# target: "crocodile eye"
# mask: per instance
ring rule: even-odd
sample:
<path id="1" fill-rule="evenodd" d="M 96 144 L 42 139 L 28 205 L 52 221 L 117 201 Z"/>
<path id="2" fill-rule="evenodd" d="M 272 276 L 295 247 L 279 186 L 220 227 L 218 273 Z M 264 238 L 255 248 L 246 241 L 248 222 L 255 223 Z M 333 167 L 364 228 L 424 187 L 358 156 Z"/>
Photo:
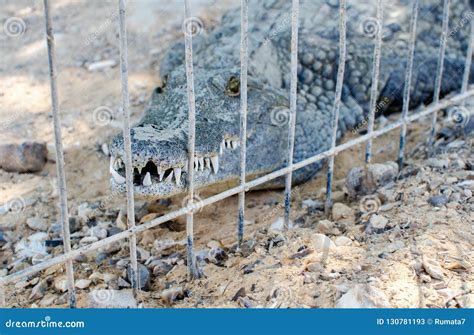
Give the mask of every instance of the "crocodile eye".
<path id="1" fill-rule="evenodd" d="M 238 96 L 240 93 L 240 80 L 236 77 L 232 76 L 226 85 L 225 92 L 226 95 L 231 96 Z"/>

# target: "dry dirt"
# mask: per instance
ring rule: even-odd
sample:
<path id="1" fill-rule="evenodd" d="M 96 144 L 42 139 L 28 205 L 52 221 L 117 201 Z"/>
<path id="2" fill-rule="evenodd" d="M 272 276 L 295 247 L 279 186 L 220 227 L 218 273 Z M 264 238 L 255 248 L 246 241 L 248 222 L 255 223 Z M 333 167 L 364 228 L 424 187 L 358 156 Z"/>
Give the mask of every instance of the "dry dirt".
<path id="1" fill-rule="evenodd" d="M 422 120 L 408 128 L 408 168 L 417 172 L 379 191 L 382 207 L 378 214 L 388 219 L 387 229 L 377 235 L 364 232 L 365 223 L 373 214 L 360 215 L 360 199 L 348 199 L 344 185 L 344 178 L 350 169 L 363 164 L 363 147 L 355 147 L 340 154 L 336 159 L 334 200 L 353 208 L 347 217 L 331 220 L 329 232 L 322 227 L 323 212 L 303 208 L 303 200 L 323 200 L 325 179 L 322 173 L 315 179 L 294 189 L 292 203 L 292 220 L 297 226 L 286 233 L 269 229 L 282 212 L 282 191 L 248 192 L 246 203 L 245 249 L 235 252 L 237 207 L 237 197 L 231 197 L 201 210 L 195 218 L 195 246 L 204 275 L 202 279 L 188 282 L 186 274 L 183 221 L 162 225 L 138 236 L 141 264 L 147 264 L 152 273 L 150 286 L 136 298 L 143 307 L 334 307 L 341 296 L 359 283 L 375 297 L 382 291 L 382 297 L 371 303 L 377 306 L 406 307 L 472 307 L 473 215 L 472 181 L 474 174 L 459 162 L 473 162 L 472 138 L 437 159 L 449 158 L 450 165 L 445 168 L 431 168 L 419 155 L 419 143 L 426 139 L 429 121 Z M 101 147 L 120 129 L 120 79 L 117 65 L 98 71 L 87 70 L 90 64 L 104 60 L 119 63 L 115 1 L 91 3 L 61 0 L 53 2 L 52 7 L 57 46 L 59 92 L 65 153 L 69 212 L 77 220 L 73 235 L 73 249 L 90 242 L 91 228 L 106 229 L 110 235 L 114 227 L 123 228 L 123 223 L 115 221 L 125 200 L 110 196 L 108 176 L 108 158 Z M 42 172 L 31 174 L 8 173 L 0 170 L 0 205 L 20 204 L 18 211 L 0 214 L 0 230 L 7 242 L 0 245 L 0 277 L 31 265 L 32 257 L 21 259 L 15 246 L 36 232 L 25 225 L 28 218 L 42 218 L 50 227 L 58 222 L 57 198 L 47 62 L 41 1 L 2 1 L 1 23 L 12 17 L 22 18 L 26 29 L 18 36 L 0 35 L 0 118 L 2 122 L 0 143 L 19 143 L 26 140 L 46 142 L 51 152 L 50 159 Z M 149 94 L 159 82 L 158 61 L 170 43 L 179 38 L 181 8 L 160 2 L 129 2 L 129 36 L 130 90 L 132 105 L 132 121 L 138 121 Z M 89 307 L 91 294 L 105 289 L 127 291 L 124 270 L 128 263 L 128 248 L 126 241 L 74 261 L 76 279 L 90 279 L 86 288 L 77 289 L 79 307 Z M 14 307 L 47 306 L 67 306 L 66 295 L 62 290 L 63 268 L 56 267 L 6 287 L 6 306 Z M 397 158 L 399 131 L 394 131 L 374 141 L 374 162 L 384 162 Z M 230 1 L 199 1 L 195 9 L 206 28 L 229 5 Z M 180 207 L 181 198 L 157 204 L 137 203 L 137 222 Z M 342 235 L 350 239 L 350 245 L 321 250 L 317 248 L 316 233 L 324 233 L 334 241 Z M 106 204 L 106 210 L 89 223 L 81 219 L 81 212 L 100 203 Z M 450 188 L 449 203 L 438 207 L 428 204 L 427 199 Z M 211 247 L 222 249 L 224 259 L 209 258 L 208 252 Z M 62 246 L 47 248 L 47 254 L 37 261 L 61 253 Z M 418 263 L 424 259 L 435 267 L 434 274 Z M 49 239 L 58 238 L 49 226 Z M 471 181 L 465 188 L 457 185 L 464 181 Z M 168 248 L 162 247 L 163 241 L 170 243 Z M 199 195 L 204 198 L 210 194 L 203 192 Z M 162 266 L 166 273 L 158 273 Z M 459 192 L 460 198 L 451 198 Z"/>

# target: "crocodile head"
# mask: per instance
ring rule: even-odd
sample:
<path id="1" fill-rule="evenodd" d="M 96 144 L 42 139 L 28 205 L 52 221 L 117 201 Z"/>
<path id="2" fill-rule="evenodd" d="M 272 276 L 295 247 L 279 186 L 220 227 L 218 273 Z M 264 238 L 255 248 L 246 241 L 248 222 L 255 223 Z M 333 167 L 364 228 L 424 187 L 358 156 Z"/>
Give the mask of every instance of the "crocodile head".
<path id="1" fill-rule="evenodd" d="M 186 192 L 188 175 L 188 109 L 186 85 L 186 76 L 184 70 L 177 68 L 166 77 L 163 86 L 155 89 L 141 121 L 131 129 L 131 140 L 134 192 L 137 197 L 150 199 L 165 198 Z M 238 68 L 231 70 L 206 70 L 195 67 L 196 123 L 194 179 L 196 189 L 238 180 L 240 152 L 239 148 L 240 116 L 240 76 Z M 281 165 L 285 158 L 285 131 L 288 129 L 272 121 L 272 111 L 280 111 L 284 114 L 288 104 L 286 92 L 278 92 L 249 77 L 248 86 L 248 145 L 247 168 L 250 175 L 265 173 Z M 122 135 L 117 135 L 112 141 L 110 148 L 111 156 L 110 164 L 111 184 L 114 191 L 125 192 L 124 142 Z"/>

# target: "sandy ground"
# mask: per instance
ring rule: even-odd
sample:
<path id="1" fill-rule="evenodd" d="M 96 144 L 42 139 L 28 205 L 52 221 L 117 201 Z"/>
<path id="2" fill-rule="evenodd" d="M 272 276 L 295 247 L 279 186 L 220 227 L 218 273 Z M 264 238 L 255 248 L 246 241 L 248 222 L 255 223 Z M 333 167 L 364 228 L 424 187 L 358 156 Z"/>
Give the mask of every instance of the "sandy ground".
<path id="1" fill-rule="evenodd" d="M 343 181 L 350 168 L 363 164 L 362 147 L 355 147 L 340 154 L 336 160 L 335 201 L 344 203 L 353 209 L 349 216 L 332 222 L 336 230 L 321 232 L 322 212 L 303 209 L 303 200 L 323 200 L 325 180 L 323 175 L 297 188 L 292 199 L 292 219 L 298 227 L 287 232 L 276 232 L 268 229 L 282 213 L 282 191 L 250 192 L 247 196 L 245 239 L 249 248 L 235 253 L 237 205 L 237 197 L 231 197 L 201 210 L 195 218 L 195 241 L 197 254 L 202 256 L 203 279 L 189 282 L 186 278 L 183 220 L 161 226 L 139 236 L 140 260 L 153 272 L 147 290 L 139 295 L 138 303 L 147 307 L 334 307 L 340 297 L 356 284 L 366 284 L 384 292 L 379 306 L 404 307 L 466 307 L 472 299 L 473 280 L 472 273 L 472 197 L 466 196 L 435 209 L 426 201 L 451 179 L 449 186 L 474 178 L 472 173 L 454 164 L 441 171 L 424 166 L 425 162 L 414 156 L 409 165 L 419 167 L 421 172 L 390 186 L 383 215 L 390 221 L 390 228 L 379 234 L 366 234 L 360 214 L 360 199 L 348 199 Z M 116 5 L 115 0 L 90 3 L 62 0 L 53 2 L 52 9 L 57 47 L 59 93 L 65 154 L 69 209 L 77 224 L 73 234 L 73 248 L 92 242 L 86 238 L 95 227 L 107 230 L 110 236 L 112 227 L 123 228 L 123 223 L 116 221 L 125 200 L 109 196 L 108 159 L 102 148 L 121 127 L 119 109 L 121 105 Z M 47 62 L 41 1 L 1 1 L 0 20 L 2 24 L 12 17 L 20 18 L 24 24 L 22 32 L 17 36 L 0 33 L 0 118 L 2 122 L 0 143 L 17 143 L 27 140 L 46 142 L 51 152 L 50 159 L 42 172 L 31 174 L 8 173 L 0 170 L 0 204 L 21 203 L 21 210 L 0 215 L 0 229 L 10 242 L 1 246 L 0 275 L 12 273 L 32 264 L 32 258 L 19 259 L 15 246 L 35 232 L 26 225 L 27 218 L 43 218 L 48 224 L 50 237 L 54 238 L 51 226 L 58 222 L 57 198 Z M 158 62 L 169 44 L 180 37 L 181 7 L 162 1 L 129 1 L 128 6 L 130 89 L 133 121 L 138 121 L 150 92 L 159 82 Z M 127 290 L 124 274 L 128 249 L 126 241 L 91 254 L 75 261 L 76 280 L 83 279 L 89 281 L 85 288 L 78 288 L 78 306 L 90 306 L 90 295 L 99 290 Z M 61 285 L 62 267 L 56 267 L 6 288 L 6 306 L 66 306 L 66 297 Z M 374 144 L 374 163 L 395 160 L 398 148 L 398 130 L 376 140 Z M 206 27 L 212 25 L 218 13 L 231 6 L 231 1 L 197 1 L 194 10 Z M 142 221 L 178 208 L 182 200 L 178 198 L 166 203 L 154 204 L 137 203 L 137 219 Z M 414 155 L 419 142 L 426 137 L 428 120 L 409 126 L 407 152 Z M 350 245 L 336 247 L 328 251 L 315 248 L 315 235 L 319 231 L 334 240 L 343 235 L 351 240 Z M 107 209 L 93 223 L 81 221 L 81 211 L 103 202 Z M 417 265 L 424 257 L 431 259 L 441 268 L 442 278 L 433 278 Z M 450 154 L 450 162 L 473 160 L 472 147 L 466 145 Z M 208 252 L 211 247 L 223 249 L 224 260 L 209 260 Z M 100 61 L 111 61 L 114 65 L 98 71 L 88 70 L 89 65 Z M 47 257 L 61 253 L 62 246 L 49 248 Z M 401 193 L 407 195 L 401 199 L 395 197 Z M 171 244 L 163 248 L 164 240 Z"/>

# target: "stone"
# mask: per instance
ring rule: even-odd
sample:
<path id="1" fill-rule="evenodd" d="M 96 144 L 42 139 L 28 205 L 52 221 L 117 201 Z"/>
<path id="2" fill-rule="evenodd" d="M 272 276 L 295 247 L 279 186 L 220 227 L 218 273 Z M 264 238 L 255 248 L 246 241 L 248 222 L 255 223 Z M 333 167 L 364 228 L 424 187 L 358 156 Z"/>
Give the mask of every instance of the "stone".
<path id="1" fill-rule="evenodd" d="M 442 280 L 444 279 L 444 275 L 442 269 L 440 265 L 437 261 L 432 259 L 425 255 L 423 255 L 422 258 L 422 265 L 424 269 L 431 277 L 435 279 Z"/>
<path id="2" fill-rule="evenodd" d="M 45 293 L 48 288 L 48 283 L 46 280 L 42 280 L 36 284 L 33 288 L 29 297 L 29 300 L 33 300 L 40 299 L 44 296 Z"/>
<path id="3" fill-rule="evenodd" d="M 323 234 L 313 234 L 311 238 L 312 240 L 312 247 L 317 251 L 326 251 L 330 249 L 335 248 L 336 246 L 332 240 L 330 238 Z"/>
<path id="4" fill-rule="evenodd" d="M 348 191 L 348 193 L 351 197 L 355 197 L 359 195 L 365 195 L 372 194 L 379 188 L 395 180 L 399 172 L 399 166 L 394 162 L 390 161 L 382 164 L 369 164 L 364 167 L 356 167 L 350 170 L 346 177 L 345 185 Z"/>
<path id="5" fill-rule="evenodd" d="M 433 196 L 428 199 L 428 203 L 431 205 L 435 207 L 439 207 L 444 205 L 448 203 L 449 199 L 444 195 L 436 195 L 438 196 Z"/>
<path id="6" fill-rule="evenodd" d="M 6 171 L 23 173 L 30 172 L 40 172 L 44 167 L 47 160 L 47 148 L 45 143 L 31 142 L 25 142 L 21 144 L 6 144 L 0 145 L 0 167 Z"/>
<path id="7" fill-rule="evenodd" d="M 116 290 L 101 289 L 97 290 L 92 290 L 88 295 L 89 308 L 136 308 L 138 304 L 134 297 L 131 289 L 127 290 Z"/>
<path id="8" fill-rule="evenodd" d="M 67 291 L 68 289 L 67 285 L 67 281 L 66 276 L 62 276 L 59 276 L 54 279 L 54 288 L 59 292 L 63 293 Z"/>
<path id="9" fill-rule="evenodd" d="M 76 288 L 81 289 L 85 289 L 89 287 L 92 281 L 88 279 L 80 279 L 76 281 L 75 286 Z"/>
<path id="10" fill-rule="evenodd" d="M 168 263 L 161 260 L 159 260 L 154 262 L 153 263 L 153 275 L 156 276 L 163 276 L 167 274 L 174 266 Z"/>
<path id="11" fill-rule="evenodd" d="M 336 238 L 334 242 L 336 246 L 351 246 L 352 244 L 352 240 L 349 238 L 345 236 L 340 236 Z"/>
<path id="12" fill-rule="evenodd" d="M 46 221 L 46 220 L 39 218 L 34 217 L 32 218 L 28 218 L 26 221 L 27 226 L 32 229 L 38 231 L 45 231 L 48 229 L 48 225 Z"/>
<path id="13" fill-rule="evenodd" d="M 391 306 L 384 292 L 381 290 L 368 284 L 357 284 L 348 291 L 337 301 L 335 308 L 390 308 Z"/>
<path id="14" fill-rule="evenodd" d="M 228 256 L 226 252 L 220 247 L 212 247 L 207 254 L 206 259 L 210 262 L 214 264 L 222 266 L 228 258 Z"/>
<path id="15" fill-rule="evenodd" d="M 338 220 L 352 216 L 353 212 L 351 208 L 344 204 L 340 203 L 336 203 L 333 205 L 332 212 L 332 218 L 337 221 Z"/>
<path id="16" fill-rule="evenodd" d="M 318 200 L 306 199 L 302 201 L 302 206 L 303 208 L 308 210 L 309 212 L 322 211 L 324 210 L 324 202 Z"/>
<path id="17" fill-rule="evenodd" d="M 328 235 L 329 234 L 333 234 L 335 229 L 335 227 L 334 223 L 328 220 L 320 220 L 316 226 L 316 231 L 319 233 Z"/>
<path id="18" fill-rule="evenodd" d="M 366 233 L 369 234 L 378 233 L 382 233 L 387 227 L 389 220 L 385 217 L 383 215 L 373 214 L 370 218 L 368 224 L 366 228 Z"/>
<path id="19" fill-rule="evenodd" d="M 184 292 L 182 287 L 173 287 L 163 290 L 160 295 L 160 296 L 162 300 L 169 304 L 179 299 L 184 297 Z"/>
<path id="20" fill-rule="evenodd" d="M 438 158 L 434 157 L 429 159 L 426 161 L 426 164 L 430 167 L 438 169 L 447 169 L 449 166 L 450 160 L 447 158 Z"/>
<path id="21" fill-rule="evenodd" d="M 139 279 L 138 277 L 140 289 L 148 289 L 150 282 L 150 273 L 147 267 L 142 264 L 138 264 Z M 132 276 L 131 272 L 132 272 L 131 266 L 127 266 L 126 276 L 126 278 L 131 284 L 132 280 Z"/>
<path id="22" fill-rule="evenodd" d="M 114 67 L 117 65 L 117 61 L 112 59 L 108 60 L 103 60 L 92 63 L 87 66 L 88 71 L 94 72 L 95 71 L 101 71 L 110 68 Z"/>
<path id="23" fill-rule="evenodd" d="M 43 297 L 39 303 L 39 306 L 44 307 L 48 307 L 54 304 L 55 300 L 59 297 L 57 295 L 50 293 L 49 293 Z"/>
<path id="24" fill-rule="evenodd" d="M 94 237 L 95 237 L 99 240 L 104 239 L 106 238 L 108 234 L 107 229 L 96 226 L 95 227 L 91 227 L 88 232 L 88 235 Z"/>

